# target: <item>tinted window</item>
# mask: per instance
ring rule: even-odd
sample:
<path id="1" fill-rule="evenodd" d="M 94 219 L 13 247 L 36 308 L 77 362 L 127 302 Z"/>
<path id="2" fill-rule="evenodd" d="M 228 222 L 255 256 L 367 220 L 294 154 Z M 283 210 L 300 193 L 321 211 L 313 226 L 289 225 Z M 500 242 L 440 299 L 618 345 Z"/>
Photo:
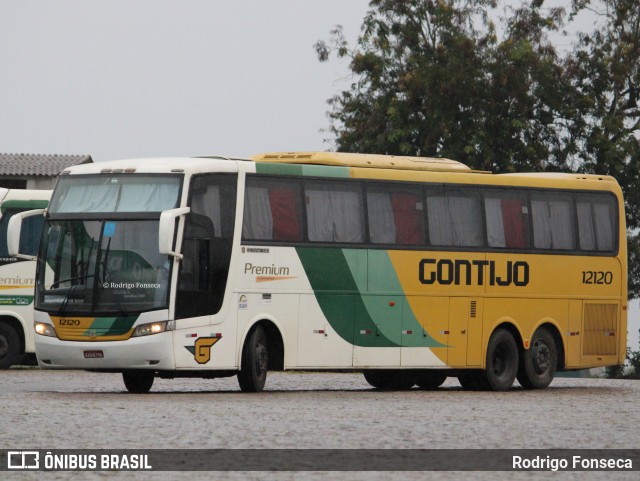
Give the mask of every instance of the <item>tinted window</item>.
<path id="1" fill-rule="evenodd" d="M 486 191 L 484 199 L 488 247 L 515 249 L 526 249 L 530 247 L 529 210 L 527 198 L 523 193 L 514 191 Z"/>
<path id="2" fill-rule="evenodd" d="M 531 202 L 534 247 L 540 249 L 569 250 L 575 248 L 575 237 L 574 230 L 575 220 L 572 199 L 568 194 L 558 193 L 537 193 L 532 195 Z"/>
<path id="3" fill-rule="evenodd" d="M 428 189 L 427 194 L 427 212 L 429 240 L 432 245 L 439 246 L 482 246 L 484 242 L 484 229 L 482 221 L 482 211 L 479 195 L 471 189 L 459 188 L 454 188 L 450 190 L 442 190 Z"/>
<path id="4" fill-rule="evenodd" d="M 300 184 L 294 179 L 269 179 L 257 177 L 247 178 L 245 194 L 245 199 L 243 223 L 243 238 L 250 240 L 297 241 L 302 240 L 302 219 L 300 195 Z"/>
<path id="5" fill-rule="evenodd" d="M 578 220 L 579 239 L 580 249 L 588 251 L 613 251 L 615 248 L 615 238 L 617 230 L 615 200 L 612 196 L 604 194 L 595 194 L 591 195 L 579 195 L 576 201 Z"/>
<path id="6" fill-rule="evenodd" d="M 37 255 L 44 221 L 42 214 L 25 218 L 22 223 L 19 250 L 21 254 L 30 255 Z M 7 248 L 7 232 L 9 220 L 14 215 L 24 210 L 19 210 L 9 209 L 4 212 L 0 221 L 0 258 L 7 260 L 8 253 Z"/>
<path id="7" fill-rule="evenodd" d="M 191 181 L 189 200 L 191 212 L 185 216 L 185 224 L 182 247 L 183 258 L 180 264 L 176 305 L 176 319 L 214 314 L 220 310 L 224 297 L 228 275 L 232 248 L 232 242 L 235 218 L 237 176 L 228 174 L 209 174 L 196 176 Z"/>
<path id="8" fill-rule="evenodd" d="M 330 182 L 319 181 L 305 183 L 305 197 L 308 237 L 311 242 L 355 243 L 364 241 L 364 231 L 363 212 L 359 184 L 343 182 Z"/>
<path id="9" fill-rule="evenodd" d="M 401 184 L 391 184 L 387 185 L 371 185 L 367 187 L 367 206 L 370 241 L 375 244 L 420 245 L 425 244 L 425 230 L 423 200 L 420 188 L 400 185 Z"/>

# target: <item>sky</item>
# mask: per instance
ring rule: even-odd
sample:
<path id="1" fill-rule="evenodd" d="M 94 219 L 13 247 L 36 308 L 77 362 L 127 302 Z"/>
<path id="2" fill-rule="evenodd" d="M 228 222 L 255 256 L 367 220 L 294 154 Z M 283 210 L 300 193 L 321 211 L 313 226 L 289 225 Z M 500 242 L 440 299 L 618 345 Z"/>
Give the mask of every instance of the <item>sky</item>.
<path id="1" fill-rule="evenodd" d="M 337 23 L 343 26 L 346 37 L 353 45 L 368 7 L 368 0 L 111 0 L 107 1 L 65 0 L 0 0 L 0 153 L 89 154 L 96 161 L 137 157 L 219 155 L 246 157 L 260 152 L 331 149 L 327 101 L 350 84 L 347 61 L 335 60 L 319 63 L 313 47 L 316 41 L 330 38 L 329 32 Z M 640 309 L 635 301 L 630 311 L 629 343 L 637 351 Z M 560 47 L 570 44 L 566 38 L 556 38 Z M 569 0 L 552 0 L 554 5 L 569 5 Z"/>
<path id="2" fill-rule="evenodd" d="M 343 24 L 349 37 L 355 39 L 368 6 L 365 0 L 237 0 L 232 2 L 216 0 L 124 0 L 96 1 L 60 0 L 43 2 L 31 0 L 0 0 L 0 59 L 3 66 L 0 78 L 0 151 L 8 153 L 90 154 L 97 161 L 119 158 L 184 155 L 214 155 L 247 156 L 264 151 L 281 150 L 329 150 L 321 129 L 328 127 L 326 100 L 348 84 L 346 62 L 319 63 L 312 45 L 319 39 L 327 39 L 334 25 Z"/>

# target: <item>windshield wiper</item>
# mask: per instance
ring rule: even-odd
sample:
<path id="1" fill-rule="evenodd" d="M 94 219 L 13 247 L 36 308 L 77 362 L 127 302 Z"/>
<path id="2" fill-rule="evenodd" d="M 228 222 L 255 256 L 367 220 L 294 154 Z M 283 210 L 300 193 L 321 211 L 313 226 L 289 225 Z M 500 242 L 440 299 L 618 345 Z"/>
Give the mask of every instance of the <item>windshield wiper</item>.
<path id="1" fill-rule="evenodd" d="M 61 280 L 55 281 L 48 289 L 52 289 L 62 283 L 69 282 L 86 279 L 92 278 L 94 277 L 93 273 L 88 275 L 83 275 L 69 278 Z M 74 284 L 74 285 L 70 287 L 75 287 L 79 284 Z"/>

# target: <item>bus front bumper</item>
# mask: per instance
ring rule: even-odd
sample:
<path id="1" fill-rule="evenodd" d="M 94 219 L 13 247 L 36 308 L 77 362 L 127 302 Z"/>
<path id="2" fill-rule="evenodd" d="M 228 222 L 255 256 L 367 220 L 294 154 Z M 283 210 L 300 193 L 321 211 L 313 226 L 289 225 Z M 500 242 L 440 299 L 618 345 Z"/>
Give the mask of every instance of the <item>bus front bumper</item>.
<path id="1" fill-rule="evenodd" d="M 71 341 L 62 341 L 56 338 L 46 336 L 36 335 L 35 348 L 39 366 L 48 369 L 65 369 L 114 370 L 137 369 L 168 370 L 175 370 L 175 365 L 171 332 L 165 332 L 148 336 L 136 337 L 123 341 L 93 342 Z"/>

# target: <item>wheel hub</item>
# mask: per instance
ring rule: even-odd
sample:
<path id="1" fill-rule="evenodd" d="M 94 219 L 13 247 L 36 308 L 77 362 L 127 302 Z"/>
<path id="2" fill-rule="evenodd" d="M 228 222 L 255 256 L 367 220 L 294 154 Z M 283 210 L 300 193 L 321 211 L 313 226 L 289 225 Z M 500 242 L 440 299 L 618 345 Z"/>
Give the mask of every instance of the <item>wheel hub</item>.
<path id="1" fill-rule="evenodd" d="M 548 369 L 550 365 L 551 353 L 549 347 L 544 343 L 536 343 L 534 346 L 533 359 L 535 368 L 538 373 L 542 372 Z"/>

